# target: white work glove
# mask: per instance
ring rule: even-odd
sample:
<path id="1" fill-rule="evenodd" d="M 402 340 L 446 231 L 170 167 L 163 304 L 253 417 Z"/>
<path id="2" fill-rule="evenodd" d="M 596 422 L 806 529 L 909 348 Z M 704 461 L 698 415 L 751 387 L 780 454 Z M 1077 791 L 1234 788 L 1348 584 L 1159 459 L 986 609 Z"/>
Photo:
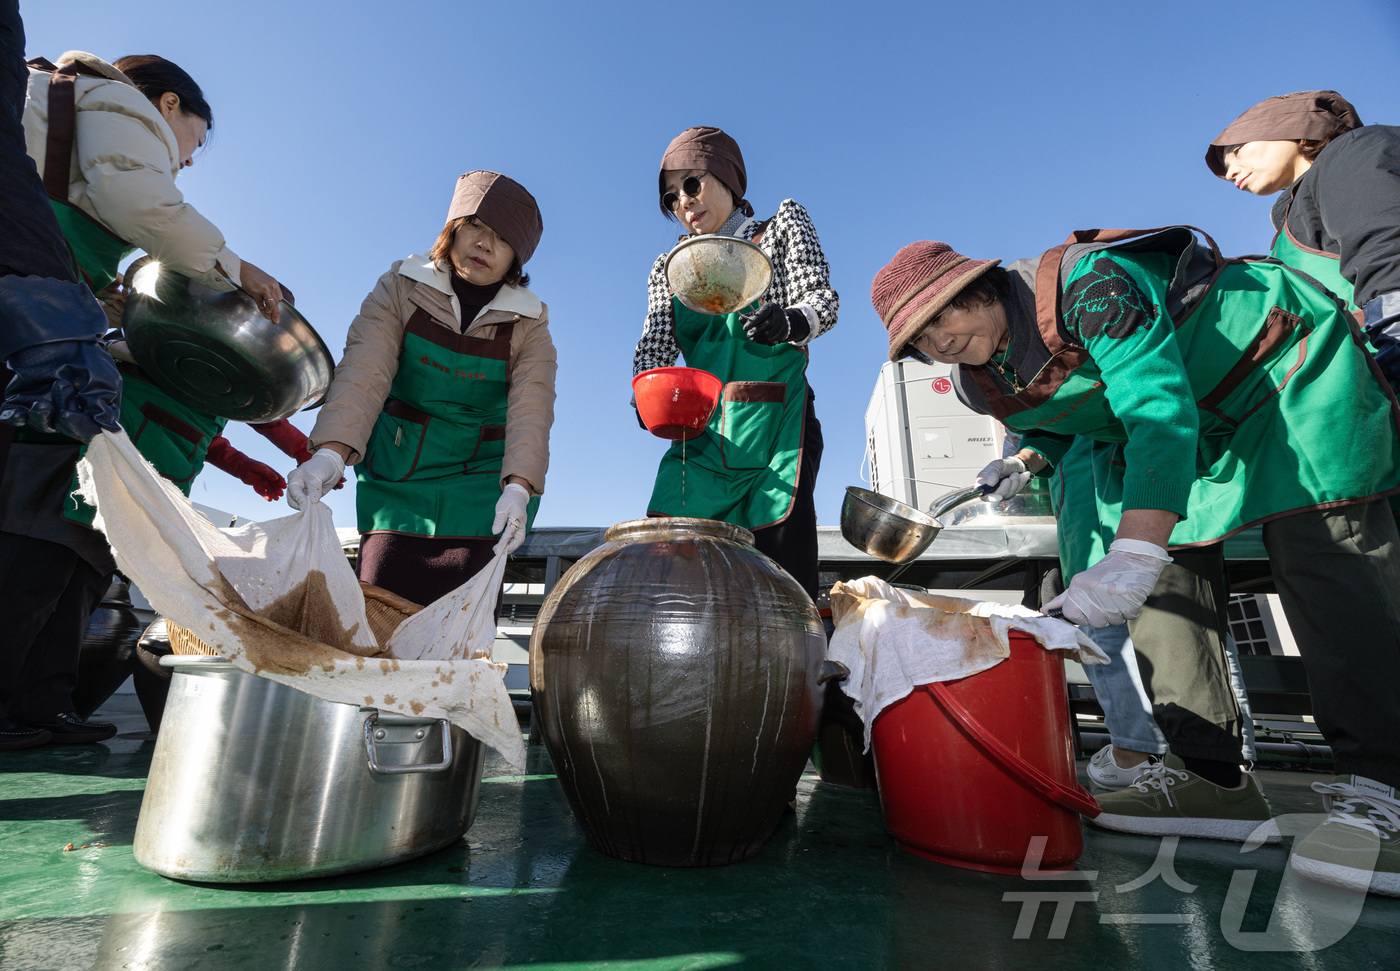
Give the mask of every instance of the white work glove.
<path id="1" fill-rule="evenodd" d="M 1171 559 L 1166 550 L 1145 541 L 1126 539 L 1112 541 L 1108 553 L 1096 564 L 1075 575 L 1067 589 L 1041 609 L 1046 613 L 1057 607 L 1062 608 L 1064 619 L 1075 624 L 1101 628 L 1119 624 L 1139 616 L 1143 605 L 1155 586 L 1159 576 Z"/>
<path id="2" fill-rule="evenodd" d="M 983 495 L 982 500 L 988 502 L 1000 502 L 1021 492 L 1033 477 L 1022 460 L 1013 456 L 995 460 L 978 473 L 974 484 L 981 486 L 995 486 L 995 488 Z"/>
<path id="3" fill-rule="evenodd" d="M 323 448 L 318 450 L 305 462 L 292 471 L 287 478 L 286 498 L 290 506 L 299 510 L 309 508 L 340 481 L 345 469 L 345 461 L 333 449 Z"/>
<path id="4" fill-rule="evenodd" d="M 527 505 L 530 497 L 528 491 L 517 483 L 509 483 L 504 488 L 502 494 L 495 507 L 495 516 L 492 526 L 492 532 L 501 534 L 501 538 L 493 549 L 494 553 L 511 553 L 522 544 L 526 535 Z"/>

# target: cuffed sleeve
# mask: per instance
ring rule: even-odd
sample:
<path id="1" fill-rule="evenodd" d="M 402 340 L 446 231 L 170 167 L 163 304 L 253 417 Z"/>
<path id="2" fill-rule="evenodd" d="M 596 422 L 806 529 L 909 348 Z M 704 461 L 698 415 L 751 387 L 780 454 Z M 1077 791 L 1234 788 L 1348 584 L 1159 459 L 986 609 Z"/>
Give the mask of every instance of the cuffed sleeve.
<path id="1" fill-rule="evenodd" d="M 556 392 L 557 354 L 549 331 L 547 307 L 543 307 L 538 320 L 522 320 L 518 326 L 521 333 L 513 341 L 511 369 L 511 384 L 508 396 L 504 454 L 500 481 L 503 489 L 509 476 L 519 476 L 528 481 L 531 495 L 542 495 L 549 459 L 549 437 L 553 421 Z"/>

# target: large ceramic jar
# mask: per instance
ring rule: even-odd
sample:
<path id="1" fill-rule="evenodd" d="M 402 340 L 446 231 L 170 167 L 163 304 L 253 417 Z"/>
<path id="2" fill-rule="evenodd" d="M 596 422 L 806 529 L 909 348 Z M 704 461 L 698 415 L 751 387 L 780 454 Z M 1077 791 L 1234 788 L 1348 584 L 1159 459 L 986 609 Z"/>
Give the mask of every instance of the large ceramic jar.
<path id="1" fill-rule="evenodd" d="M 574 564 L 543 603 L 531 637 L 530 678 L 536 716 L 561 783 L 590 844 L 605 853 L 627 860 L 666 866 L 701 866 L 737 862 L 758 852 L 782 816 L 812 750 L 821 709 L 825 632 L 814 604 L 793 578 L 752 546 L 752 534 L 742 528 L 706 519 L 655 518 L 622 523 L 606 531 L 604 544 Z"/>

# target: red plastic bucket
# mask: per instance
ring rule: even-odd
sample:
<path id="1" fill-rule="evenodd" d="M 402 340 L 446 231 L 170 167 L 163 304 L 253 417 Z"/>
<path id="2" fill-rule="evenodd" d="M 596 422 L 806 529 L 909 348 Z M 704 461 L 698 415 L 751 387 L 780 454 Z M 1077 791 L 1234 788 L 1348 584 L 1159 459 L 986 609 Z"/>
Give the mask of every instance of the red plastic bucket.
<path id="1" fill-rule="evenodd" d="M 723 391 L 723 382 L 713 374 L 699 369 L 680 367 L 648 369 L 635 376 L 632 383 L 638 413 L 642 421 L 653 434 L 669 440 L 687 440 L 701 434 L 707 426 Z"/>
<path id="2" fill-rule="evenodd" d="M 999 873 L 1020 873 L 1037 836 L 1046 838 L 1037 870 L 1067 869 L 1084 851 L 1080 814 L 1096 816 L 1100 807 L 1077 782 L 1062 656 L 1045 650 L 1028 634 L 1010 633 L 1011 656 L 993 668 L 960 680 L 920 686 L 909 696 L 883 710 L 872 727 L 872 742 L 884 824 L 902 849 L 953 866 Z"/>

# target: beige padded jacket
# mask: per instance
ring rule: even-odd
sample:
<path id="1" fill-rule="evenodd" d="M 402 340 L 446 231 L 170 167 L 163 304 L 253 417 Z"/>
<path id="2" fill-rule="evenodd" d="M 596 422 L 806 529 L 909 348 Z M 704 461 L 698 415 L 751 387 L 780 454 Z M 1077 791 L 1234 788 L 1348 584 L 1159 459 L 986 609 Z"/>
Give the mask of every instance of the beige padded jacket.
<path id="1" fill-rule="evenodd" d="M 176 137 L 158 110 L 120 71 L 101 59 L 81 51 L 70 51 L 58 58 L 58 65 L 75 60 L 106 75 L 102 78 L 79 76 L 75 82 L 76 130 L 68 201 L 119 237 L 181 273 L 221 291 L 230 289 L 223 275 L 240 284 L 242 264 L 217 227 L 186 202 L 174 182 L 180 166 Z M 45 168 L 48 127 L 49 71 L 31 69 L 22 119 L 28 152 L 41 174 Z"/>
<path id="2" fill-rule="evenodd" d="M 420 255 L 393 264 L 377 283 L 350 326 L 344 356 L 336 367 L 330 390 L 309 438 L 312 450 L 328 442 L 340 442 L 352 449 L 351 463 L 361 460 L 371 431 L 387 399 L 398 368 L 405 326 L 416 309 L 422 308 L 434 321 L 454 334 L 459 333 L 460 307 L 447 271 Z M 513 322 L 504 457 L 500 482 L 515 474 L 527 480 L 532 495 L 542 495 L 549 458 L 549 435 L 554 416 L 556 353 L 548 327 L 547 308 L 532 291 L 522 287 L 502 286 L 496 297 L 482 309 L 465 332 L 485 339 L 495 336 L 497 324 Z"/>

